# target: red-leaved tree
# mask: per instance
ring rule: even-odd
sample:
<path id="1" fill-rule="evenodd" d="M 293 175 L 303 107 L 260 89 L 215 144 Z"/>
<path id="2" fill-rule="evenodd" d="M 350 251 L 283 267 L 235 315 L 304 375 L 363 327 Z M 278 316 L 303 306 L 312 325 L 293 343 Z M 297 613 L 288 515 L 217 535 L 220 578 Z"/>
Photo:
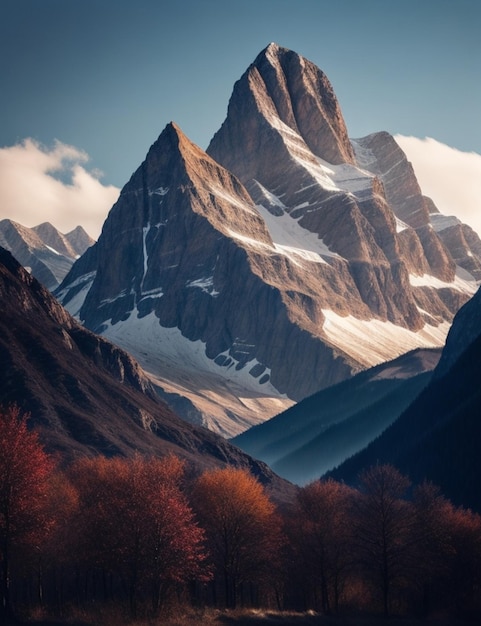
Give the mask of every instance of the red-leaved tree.
<path id="1" fill-rule="evenodd" d="M 132 459 L 98 457 L 94 459 L 83 459 L 75 464 L 70 474 L 79 495 L 79 518 L 77 522 L 80 552 L 87 566 L 95 566 L 108 573 L 120 577 L 128 592 L 131 612 L 136 613 L 139 593 L 149 591 L 154 611 L 158 609 L 169 588 L 176 584 L 184 584 L 194 577 L 202 578 L 204 561 L 203 532 L 196 524 L 191 509 L 180 487 L 183 471 L 183 463 L 174 457 L 147 460 L 138 456 Z"/>
<path id="2" fill-rule="evenodd" d="M 41 445 L 35 432 L 29 431 L 27 425 L 28 416 L 15 406 L 0 407 L 0 542 L 1 580 L 1 610 L 7 614 L 12 612 L 10 592 L 12 562 L 15 554 L 27 555 L 37 549 L 48 531 L 51 521 L 48 507 L 49 485 L 48 480 L 52 473 L 54 464 Z"/>

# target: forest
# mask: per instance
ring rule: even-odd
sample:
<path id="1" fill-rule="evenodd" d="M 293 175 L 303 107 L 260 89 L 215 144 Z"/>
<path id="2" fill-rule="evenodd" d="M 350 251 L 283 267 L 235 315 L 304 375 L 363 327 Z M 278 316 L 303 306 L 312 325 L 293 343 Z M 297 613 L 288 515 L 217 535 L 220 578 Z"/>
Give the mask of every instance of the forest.
<path id="1" fill-rule="evenodd" d="M 85 623 L 100 624 L 98 616 L 114 612 L 127 624 L 143 619 L 154 625 L 178 608 L 233 610 L 240 607 L 330 615 L 414 616 L 420 618 L 442 614 L 477 619 L 481 616 L 481 517 L 475 512 L 452 505 L 430 482 L 414 485 L 392 465 L 375 465 L 361 472 L 355 488 L 330 479 L 317 481 L 298 489 L 294 502 L 280 504 L 273 501 L 260 483 L 247 470 L 228 467 L 199 472 L 176 457 L 80 458 L 66 465 L 45 451 L 36 432 L 28 428 L 28 417 L 15 406 L 0 407 L 0 624 L 15 620 L 65 620 L 80 613 Z"/>

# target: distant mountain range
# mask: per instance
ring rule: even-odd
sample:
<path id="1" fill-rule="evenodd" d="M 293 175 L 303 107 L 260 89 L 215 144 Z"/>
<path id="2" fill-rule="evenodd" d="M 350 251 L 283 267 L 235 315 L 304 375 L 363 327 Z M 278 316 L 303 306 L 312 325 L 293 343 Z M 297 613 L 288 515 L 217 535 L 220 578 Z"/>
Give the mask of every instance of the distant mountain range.
<path id="1" fill-rule="evenodd" d="M 0 246 L 10 251 L 21 265 L 25 267 L 38 280 L 50 290 L 54 290 L 66 276 L 73 264 L 89 247 L 95 243 L 88 235 L 83 228 L 79 226 L 67 234 L 62 234 L 51 224 L 46 222 L 32 228 L 28 228 L 8 219 L 0 220 Z"/>
<path id="2" fill-rule="evenodd" d="M 374 365 L 389 361 L 413 349 L 442 347 L 455 312 L 475 293 L 481 274 L 481 241 L 469 227 L 439 213 L 431 200 L 423 196 L 409 161 L 391 136 L 383 132 L 350 141 L 338 101 L 326 76 L 318 67 L 294 52 L 271 43 L 252 63 L 234 87 L 226 119 L 205 152 L 191 142 L 174 123 L 168 124 L 122 192 L 106 220 L 99 240 L 78 259 L 55 293 L 59 299 L 86 327 L 123 347 L 139 361 L 168 403 L 183 418 L 231 437 L 285 410 L 294 403 Z"/>
<path id="3" fill-rule="evenodd" d="M 130 456 L 136 453 L 147 455 L 174 454 L 187 461 L 194 470 L 231 465 L 250 469 L 278 500 L 289 498 L 293 492 L 293 487 L 279 478 L 264 464 L 253 459 L 211 431 L 188 424 L 176 416 L 159 397 L 138 364 L 127 353 L 84 328 L 57 302 L 47 289 L 21 267 L 9 252 L 0 247 L 0 361 L 3 367 L 0 382 L 0 404 L 4 406 L 14 403 L 31 415 L 30 424 L 38 429 L 42 441 L 49 452 L 56 454 L 62 463 L 82 455 L 91 456 L 97 454 Z"/>

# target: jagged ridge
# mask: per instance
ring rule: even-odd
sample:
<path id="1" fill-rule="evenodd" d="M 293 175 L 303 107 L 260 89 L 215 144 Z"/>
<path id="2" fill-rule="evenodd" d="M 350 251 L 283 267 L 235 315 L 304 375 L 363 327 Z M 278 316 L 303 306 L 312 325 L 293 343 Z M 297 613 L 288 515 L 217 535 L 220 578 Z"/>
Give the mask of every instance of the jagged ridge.
<path id="1" fill-rule="evenodd" d="M 234 87 L 226 119 L 205 153 L 187 139 L 174 123 L 168 125 L 123 190 L 106 221 L 100 239 L 75 265 L 57 293 L 62 302 L 90 328 L 109 337 L 133 353 L 172 399 L 174 394 L 187 398 L 186 414 L 229 436 L 282 410 L 291 403 L 369 367 L 420 346 L 441 346 L 454 313 L 477 289 L 473 275 L 461 275 L 446 244 L 431 227 L 430 216 L 407 160 L 400 159 L 395 178 L 390 177 L 392 145 L 389 135 L 350 143 L 338 103 L 326 76 L 308 60 L 273 43 L 262 52 Z M 411 219 L 399 199 L 409 187 L 424 212 L 420 222 Z"/>

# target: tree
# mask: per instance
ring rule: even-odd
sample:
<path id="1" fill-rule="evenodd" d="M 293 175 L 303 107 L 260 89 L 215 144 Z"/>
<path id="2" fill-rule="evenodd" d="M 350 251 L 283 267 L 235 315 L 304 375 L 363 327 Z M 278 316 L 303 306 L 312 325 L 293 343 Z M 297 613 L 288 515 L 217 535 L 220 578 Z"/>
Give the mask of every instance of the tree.
<path id="1" fill-rule="evenodd" d="M 37 433 L 28 430 L 27 425 L 28 415 L 21 413 L 17 406 L 0 407 L 0 545 L 2 610 L 8 614 L 12 612 L 10 593 L 12 560 L 14 551 L 32 552 L 40 545 L 51 523 L 47 503 L 49 492 L 48 480 L 52 473 L 54 464 L 39 442 Z"/>
<path id="2" fill-rule="evenodd" d="M 50 601 L 54 600 L 58 608 L 62 608 L 65 578 L 64 574 L 72 564 L 72 558 L 75 558 L 75 534 L 73 530 L 73 522 L 78 512 L 78 496 L 77 491 L 64 473 L 58 470 L 53 473 L 48 485 L 47 511 L 51 524 L 48 532 L 36 553 L 37 598 L 40 605 L 44 604 L 44 578 L 46 583 L 45 587 L 48 593 L 48 582 L 50 582 L 51 593 Z"/>
<path id="3" fill-rule="evenodd" d="M 205 558 L 203 544 L 204 534 L 195 522 L 192 511 L 179 485 L 183 474 L 183 463 L 174 457 L 162 459 L 144 459 L 137 456 L 132 459 L 107 459 L 103 457 L 81 460 L 74 465 L 71 471 L 72 479 L 79 493 L 80 515 L 78 522 L 80 541 L 80 552 L 84 554 L 86 564 L 93 564 L 112 575 L 119 575 L 126 586 L 132 614 L 136 614 L 139 591 L 149 588 L 153 609 L 157 610 L 169 587 L 177 583 L 182 585 L 195 576 L 202 577 L 202 568 Z"/>
<path id="4" fill-rule="evenodd" d="M 452 534 L 450 528 L 450 521 L 453 515 L 453 505 L 441 495 L 439 488 L 431 483 L 424 481 L 414 489 L 413 500 L 415 519 L 413 529 L 413 539 L 414 555 L 413 568 L 414 580 L 422 595 L 422 612 L 428 616 L 432 600 L 432 591 L 437 588 L 444 589 L 450 572 L 448 566 L 454 549 L 452 543 Z"/>
<path id="5" fill-rule="evenodd" d="M 276 515 L 275 508 L 259 482 L 248 472 L 242 469 L 227 468 L 205 472 L 197 481 L 194 492 L 194 503 L 202 524 L 207 533 L 208 543 L 214 562 L 216 575 L 222 577 L 223 582 L 225 605 L 231 608 L 236 606 L 238 594 L 243 583 L 262 583 L 276 571 L 276 557 L 279 553 L 281 543 L 280 522 Z"/>
<path id="6" fill-rule="evenodd" d="M 404 579 L 410 558 L 409 549 L 411 545 L 412 529 L 414 518 L 412 506 L 403 499 L 411 482 L 391 465 L 376 465 L 362 472 L 360 476 L 360 495 L 355 501 L 356 522 L 355 527 L 356 543 L 362 566 L 381 591 L 384 614 L 388 615 L 392 588 L 394 583 Z"/>
<path id="7" fill-rule="evenodd" d="M 448 584 L 447 595 L 451 596 L 451 607 L 459 611 L 475 612 L 479 615 L 481 608 L 481 516 L 468 509 L 451 506 L 446 517 L 450 538 L 450 549 L 447 560 L 448 568 Z"/>
<path id="8" fill-rule="evenodd" d="M 354 491 L 345 485 L 330 479 L 325 481 L 315 481 L 302 488 L 298 493 L 294 516 L 294 522 L 291 526 L 294 543 L 306 574 L 313 580 L 316 587 L 320 586 L 321 596 L 321 608 L 324 613 L 330 613 L 332 606 L 338 609 L 340 591 L 348 567 L 351 562 L 352 532 L 350 506 Z"/>

